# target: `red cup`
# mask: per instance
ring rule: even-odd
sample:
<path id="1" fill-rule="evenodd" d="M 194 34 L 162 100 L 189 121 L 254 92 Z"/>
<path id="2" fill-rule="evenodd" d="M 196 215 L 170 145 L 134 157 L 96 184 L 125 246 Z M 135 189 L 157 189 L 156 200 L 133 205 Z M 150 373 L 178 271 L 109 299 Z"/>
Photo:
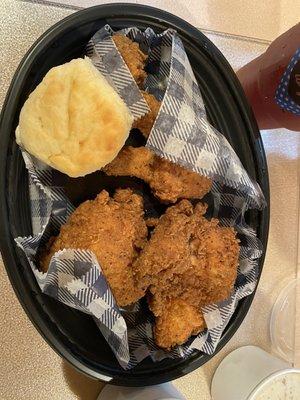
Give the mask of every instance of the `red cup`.
<path id="1" fill-rule="evenodd" d="M 242 85 L 248 100 L 252 107 L 260 129 L 273 129 L 282 127 L 296 131 L 300 131 L 300 116 L 293 113 L 282 108 L 276 103 L 275 96 L 276 91 L 279 85 L 283 74 L 289 64 L 292 57 L 300 46 L 300 23 L 299 23 L 273 41 L 264 54 L 258 57 L 240 69 L 237 73 L 237 75 Z M 291 84 L 299 88 L 299 98 L 293 100 L 300 105 L 300 74 L 292 74 L 290 79 L 292 80 Z"/>

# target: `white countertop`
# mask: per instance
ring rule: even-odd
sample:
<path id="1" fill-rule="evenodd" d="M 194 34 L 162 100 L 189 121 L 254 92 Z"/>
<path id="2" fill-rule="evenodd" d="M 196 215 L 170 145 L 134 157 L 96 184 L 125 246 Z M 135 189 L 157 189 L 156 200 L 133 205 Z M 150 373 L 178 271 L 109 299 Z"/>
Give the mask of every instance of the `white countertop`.
<path id="1" fill-rule="evenodd" d="M 300 133 L 281 130 L 262 132 L 269 168 L 271 192 L 271 221 L 267 253 L 262 275 L 256 295 L 248 315 L 231 341 L 209 363 L 190 374 L 173 382 L 189 400 L 210 400 L 209 388 L 212 374 L 222 358 L 232 350 L 242 345 L 255 344 L 270 352 L 271 348 L 268 328 L 271 308 L 277 295 L 286 282 L 295 276 L 297 269 L 298 219 L 299 205 L 299 183 Z M 30 322 L 14 294 L 3 267 L 0 267 L 0 307 L 2 318 L 0 330 L 0 388 L 1 400 L 16 399 L 47 400 L 54 399 L 95 399 L 102 384 L 79 374 L 57 356 L 41 337 Z M 19 62 L 27 49 L 48 27 L 74 11 L 73 9 L 28 2 L 18 2 L 14 0 L 3 0 L 0 16 L 0 64 L 1 68 L 0 83 L 0 105 L 2 103 L 11 78 Z M 236 69 L 264 51 L 267 47 L 266 36 L 261 35 L 262 40 L 242 37 L 221 33 L 210 32 L 206 30 L 205 34 L 219 47 L 231 64 Z M 73 4 L 79 1 L 66 0 Z M 205 5 L 212 2 L 204 0 Z"/>

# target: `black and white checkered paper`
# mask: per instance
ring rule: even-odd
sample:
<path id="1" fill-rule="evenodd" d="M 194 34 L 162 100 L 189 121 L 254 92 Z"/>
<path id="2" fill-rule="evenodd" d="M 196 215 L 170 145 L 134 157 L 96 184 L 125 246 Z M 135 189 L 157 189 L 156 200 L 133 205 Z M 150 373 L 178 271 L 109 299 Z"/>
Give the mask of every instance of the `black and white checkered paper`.
<path id="1" fill-rule="evenodd" d="M 249 208 L 262 209 L 266 203 L 258 185 L 250 179 L 233 150 L 225 138 L 208 123 L 201 95 L 182 43 L 175 30 L 169 30 L 157 35 L 149 28 L 142 32 L 135 27 L 119 31 L 139 43 L 142 50 L 149 54 L 147 69 L 149 73 L 145 83 L 145 89 L 162 101 L 161 108 L 149 137 L 147 145 L 159 155 L 209 177 L 213 178 L 214 215 L 225 226 L 234 226 L 241 242 L 238 274 L 232 295 L 224 302 L 208 306 L 203 309 L 207 329 L 196 337 L 192 338 L 184 345 L 167 352 L 160 349 L 155 345 L 152 334 L 153 318 L 149 312 L 145 312 L 145 305 L 143 300 L 129 310 L 119 310 L 95 256 L 89 251 L 70 249 L 63 250 L 53 255 L 48 272 L 44 274 L 37 269 L 37 258 L 39 250 L 67 219 L 73 209 L 62 188 L 55 185 L 54 171 L 23 151 L 24 160 L 29 173 L 33 236 L 25 238 L 17 238 L 16 242 L 25 253 L 42 291 L 47 294 L 70 306 L 92 315 L 98 327 L 110 345 L 122 368 L 131 368 L 148 356 L 157 361 L 167 357 L 186 357 L 197 349 L 210 355 L 214 352 L 224 330 L 235 310 L 239 300 L 253 292 L 257 284 L 258 261 L 262 253 L 262 248 L 254 230 L 245 224 L 244 213 Z M 111 38 L 113 31 L 107 26 L 95 34 L 88 45 L 88 52 L 97 68 L 106 74 L 110 73 L 115 87 L 129 107 L 136 103 L 124 95 L 124 85 L 118 86 L 118 82 L 125 80 L 128 87 L 133 87 L 133 78 L 118 53 Z M 140 106 L 130 109 L 136 117 L 144 114 L 143 102 Z M 114 57 L 105 57 L 107 50 L 111 51 L 111 45 L 114 50 Z"/>
<path id="2" fill-rule="evenodd" d="M 103 29 L 99 30 L 90 40 L 86 48 L 87 54 L 97 69 L 102 73 L 124 101 L 130 110 L 134 118 L 137 119 L 146 114 L 149 110 L 148 105 L 138 87 L 122 57 L 116 47 L 112 38 L 112 34 L 113 32 L 107 24 Z"/>

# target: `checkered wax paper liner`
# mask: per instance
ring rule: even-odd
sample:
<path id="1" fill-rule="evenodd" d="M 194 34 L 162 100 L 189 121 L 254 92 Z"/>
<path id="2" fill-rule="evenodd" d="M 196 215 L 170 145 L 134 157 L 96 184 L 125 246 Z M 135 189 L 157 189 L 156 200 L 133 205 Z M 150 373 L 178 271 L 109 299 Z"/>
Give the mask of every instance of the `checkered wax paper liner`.
<path id="1" fill-rule="evenodd" d="M 118 32 L 139 43 L 141 49 L 149 55 L 146 69 L 148 73 L 144 89 L 156 96 L 162 104 L 146 145 L 159 155 L 215 180 L 211 191 L 214 197 L 214 217 L 219 218 L 222 225 L 235 227 L 241 241 L 241 245 L 238 274 L 234 290 L 230 298 L 218 305 L 210 305 L 203 310 L 208 329 L 185 346 L 180 346 L 168 353 L 158 349 L 153 340 L 152 333 L 152 321 L 148 314 L 136 311 L 126 315 L 129 343 L 131 350 L 131 359 L 130 364 L 134 365 L 150 353 L 151 357 L 156 360 L 166 357 L 183 357 L 198 349 L 209 354 L 213 353 L 225 328 L 236 308 L 238 301 L 253 292 L 257 284 L 258 260 L 262 253 L 262 247 L 253 230 L 245 224 L 244 213 L 249 208 L 262 209 L 266 203 L 259 185 L 248 176 L 239 159 L 225 137 L 207 122 L 202 96 L 181 40 L 173 29 L 169 29 L 157 35 L 150 27 L 143 32 L 133 26 Z M 115 32 L 107 25 L 94 36 L 102 37 Z M 103 45 L 99 40 L 98 49 Z"/>
<path id="2" fill-rule="evenodd" d="M 202 309 L 207 328 L 196 337 L 191 338 L 186 344 L 179 346 L 168 352 L 158 348 L 155 343 L 152 334 L 153 318 L 149 313 L 145 313 L 141 307 L 134 312 L 128 313 L 125 317 L 128 328 L 128 334 L 129 346 L 132 351 L 129 366 L 134 366 L 148 355 L 155 361 L 159 361 L 167 357 L 172 358 L 184 358 L 191 354 L 196 350 L 202 351 L 207 354 L 213 354 L 221 338 L 222 334 L 234 312 L 238 304 L 239 300 L 251 294 L 255 290 L 259 270 L 258 267 L 258 261 L 262 253 L 262 247 L 260 241 L 257 239 L 255 231 L 245 223 L 243 215 L 248 206 L 245 201 L 242 193 L 218 183 L 213 183 L 214 205 L 214 211 L 213 216 L 219 219 L 222 226 L 234 226 L 240 240 L 240 245 L 239 266 L 236 280 L 233 291 L 230 297 L 224 301 L 218 304 L 212 304 Z"/>
<path id="3" fill-rule="evenodd" d="M 300 47 L 296 51 L 282 76 L 281 80 L 275 94 L 275 100 L 278 105 L 283 109 L 291 112 L 296 115 L 300 116 L 300 105 L 295 102 L 292 98 L 289 93 L 288 88 L 292 73 L 296 65 L 300 60 Z M 298 84 L 299 88 L 299 96 L 300 94 L 300 80 Z"/>
<path id="4" fill-rule="evenodd" d="M 250 178 L 232 147 L 224 136 L 208 122 L 203 101 L 200 90 L 181 40 L 173 28 L 156 35 L 152 29 L 148 28 L 143 32 L 133 26 L 118 32 L 139 43 L 141 49 L 149 55 L 146 69 L 148 74 L 145 83 L 145 90 L 155 95 L 162 103 L 146 145 L 160 156 L 182 165 L 189 169 L 211 178 L 215 181 L 243 192 L 247 200 L 248 207 L 262 209 L 265 205 L 264 197 L 258 184 Z M 87 46 L 87 53 L 100 71 L 110 71 L 116 82 L 122 82 L 125 73 L 131 75 L 120 54 L 117 50 L 111 37 L 114 33 L 110 26 L 106 25 L 95 34 Z M 123 89 L 115 86 L 120 95 L 123 96 Z M 124 65 L 121 73 L 121 61 Z M 97 61 L 101 60 L 100 65 Z"/>
<path id="5" fill-rule="evenodd" d="M 122 367 L 131 368 L 148 356 L 157 361 L 167 357 L 186 357 L 196 349 L 212 355 L 226 326 L 234 312 L 238 301 L 253 292 L 257 282 L 258 262 L 262 249 L 254 231 L 244 223 L 244 211 L 250 207 L 262 207 L 263 198 L 258 187 L 253 182 L 249 192 L 245 191 L 246 185 L 241 185 L 239 189 L 234 185 L 227 185 L 228 181 L 224 178 L 222 183 L 218 179 L 214 182 L 212 190 L 214 198 L 214 216 L 220 219 L 222 225 L 233 226 L 238 231 L 241 242 L 240 260 L 237 280 L 231 297 L 221 304 L 208 306 L 203 311 L 208 329 L 203 332 L 183 346 L 179 346 L 170 352 L 163 351 L 155 345 L 152 334 L 153 318 L 149 312 L 145 312 L 142 300 L 133 310 L 120 313 L 98 264 L 91 252 L 79 250 L 65 250 L 57 253 L 52 259 L 48 273 L 44 274 L 38 271 L 36 265 L 38 251 L 42 244 L 46 243 L 71 212 L 72 208 L 62 189 L 55 185 L 55 171 L 39 162 L 23 151 L 23 155 L 29 174 L 33 232 L 33 237 L 15 239 L 25 253 L 41 288 L 44 292 L 71 306 L 94 316 L 95 322 L 110 345 Z M 150 54 L 147 68 L 150 72 L 145 83 L 146 89 L 162 99 L 164 95 L 163 105 L 167 103 L 168 90 L 171 75 L 174 44 L 175 32 L 170 30 L 156 36 L 150 28 L 143 32 L 135 28 L 129 28 L 120 32 L 139 42 L 142 49 Z M 200 91 L 195 103 L 202 119 L 206 117 Z M 229 159 L 233 150 L 227 147 L 228 151 L 219 151 L 218 156 L 226 155 Z M 128 69 L 129 79 L 133 79 Z M 209 176 L 204 168 L 203 174 Z M 112 33 L 107 26 L 106 32 Z M 155 133 L 152 129 L 151 137 Z M 162 61 L 157 61 L 160 56 Z M 222 143 L 221 137 L 218 144 Z"/>
<path id="6" fill-rule="evenodd" d="M 157 117 L 147 142 L 147 146 L 161 156 L 223 184 L 244 192 L 246 197 L 249 197 L 249 205 L 258 209 L 265 205 L 264 198 L 259 186 L 256 182 L 252 181 L 243 167 L 238 157 L 225 137 L 210 124 L 206 118 L 203 101 L 198 85 L 182 42 L 178 35 L 172 30 L 168 30 L 158 36 L 153 32 L 149 31 L 152 35 L 154 44 L 151 50 L 147 69 L 154 72 L 146 83 L 148 91 L 155 93 L 153 86 L 156 82 L 153 76 L 159 75 L 159 80 L 167 79 L 167 84 L 159 113 Z M 163 51 L 164 55 L 162 62 L 160 56 Z M 172 49 L 167 52 L 166 48 Z"/>
<path id="7" fill-rule="evenodd" d="M 110 27 L 107 24 L 103 29 L 99 30 L 90 40 L 86 47 L 87 54 L 97 69 L 102 73 L 124 101 L 130 110 L 135 120 L 144 115 L 149 111 L 148 105 L 138 87 L 122 57 L 115 45 L 112 39 L 111 34 L 112 32 Z"/>
<path id="8" fill-rule="evenodd" d="M 64 189 L 55 185 L 57 172 L 22 150 L 22 154 L 29 173 L 29 189 L 31 204 L 31 216 L 33 235 L 28 237 L 20 237 L 15 239 L 18 245 L 25 253 L 42 292 L 71 307 L 92 315 L 100 330 L 114 352 L 121 366 L 127 368 L 130 359 L 128 345 L 126 322 L 120 312 L 110 289 L 99 265 L 93 253 L 85 250 L 65 249 L 56 253 L 52 258 L 47 274 L 38 270 L 38 257 L 39 251 L 49 240 L 53 234 L 57 234 L 62 224 L 64 224 L 74 208 L 64 193 Z"/>

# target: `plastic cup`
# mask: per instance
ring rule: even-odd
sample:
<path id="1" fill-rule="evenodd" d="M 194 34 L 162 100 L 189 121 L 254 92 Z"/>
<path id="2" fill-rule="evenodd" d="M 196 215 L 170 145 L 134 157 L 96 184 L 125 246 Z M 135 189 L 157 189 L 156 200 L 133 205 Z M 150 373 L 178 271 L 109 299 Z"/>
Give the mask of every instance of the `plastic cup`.
<path id="1" fill-rule="evenodd" d="M 291 371 L 289 363 L 275 357 L 256 346 L 244 346 L 232 352 L 222 360 L 215 373 L 212 381 L 211 392 L 213 400 L 256 400 L 253 393 L 265 384 L 267 378 L 272 383 L 271 376 L 276 373 L 286 371 Z M 300 399 L 300 392 L 298 397 L 294 397 L 288 398 L 282 397 L 282 399 L 289 399 L 293 400 Z M 300 370 L 293 369 L 292 371 L 299 374 Z"/>
<path id="2" fill-rule="evenodd" d="M 167 383 L 159 385 L 151 386 L 140 388 L 134 388 L 117 386 L 107 385 L 105 387 L 100 394 L 97 400 L 156 400 L 186 400 L 171 383 Z"/>
<path id="3" fill-rule="evenodd" d="M 280 82 L 283 74 L 286 70 L 299 45 L 300 24 L 299 23 L 274 40 L 263 54 L 241 68 L 237 73 L 249 102 L 252 107 L 260 129 L 271 129 L 283 127 L 292 130 L 299 131 L 300 125 L 300 121 L 299 116 L 292 113 L 279 107 L 275 100 L 275 93 Z M 296 81 L 292 86 L 298 89 Z M 294 81 L 291 78 L 290 84 Z"/>
<path id="4" fill-rule="evenodd" d="M 288 370 L 284 370 L 273 374 L 267 378 L 260 384 L 254 390 L 246 400 L 298 400 L 300 397 L 300 370 L 290 369 Z"/>
<path id="5" fill-rule="evenodd" d="M 296 333 L 296 322 L 299 317 L 300 307 L 300 299 L 299 295 L 300 285 L 300 277 L 289 282 L 281 291 L 273 307 L 270 322 L 270 334 L 273 351 L 285 360 L 292 364 L 296 362 L 295 358 L 296 356 L 296 340 L 299 333 Z"/>

